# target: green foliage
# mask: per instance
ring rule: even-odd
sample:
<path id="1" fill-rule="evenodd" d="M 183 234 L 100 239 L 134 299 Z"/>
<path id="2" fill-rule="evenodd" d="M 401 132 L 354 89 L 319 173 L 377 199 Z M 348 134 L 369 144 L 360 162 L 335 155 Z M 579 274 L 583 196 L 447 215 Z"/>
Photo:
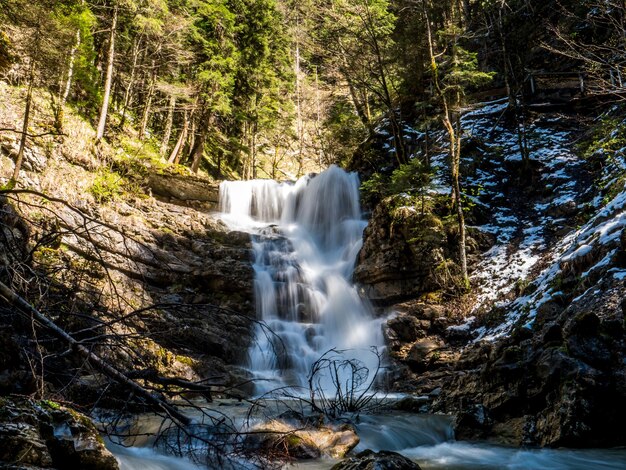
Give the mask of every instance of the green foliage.
<path id="1" fill-rule="evenodd" d="M 353 156 L 354 150 L 367 136 L 367 131 L 362 125 L 357 115 L 355 114 L 353 104 L 349 101 L 347 97 L 340 97 L 333 102 L 329 108 L 323 124 L 322 134 L 323 144 L 327 152 L 332 155 L 332 161 L 342 164 L 347 163 Z"/>
<path id="2" fill-rule="evenodd" d="M 431 180 L 432 173 L 432 169 L 427 166 L 421 159 L 413 158 L 407 163 L 401 165 L 393 171 L 390 180 L 390 191 L 397 193 L 406 192 L 410 194 L 424 194 Z"/>
<path id="3" fill-rule="evenodd" d="M 377 172 L 375 172 L 368 179 L 361 183 L 360 190 L 361 198 L 367 206 L 373 207 L 375 205 L 389 194 L 388 178 Z"/>
<path id="4" fill-rule="evenodd" d="M 119 198 L 124 193 L 123 188 L 124 182 L 122 177 L 119 173 L 102 169 L 97 174 L 89 190 L 95 200 L 99 203 L 105 203 Z"/>
<path id="5" fill-rule="evenodd" d="M 622 151 L 626 146 L 626 122 L 617 116 L 611 115 L 603 115 L 593 129 L 590 138 L 584 141 L 579 147 L 581 152 L 585 158 L 591 158 L 598 154 L 602 154 L 609 161 L 614 158 L 615 152 Z"/>
<path id="6" fill-rule="evenodd" d="M 397 168 L 388 176 L 378 172 L 373 173 L 371 177 L 364 181 L 361 185 L 360 191 L 363 199 L 366 204 L 373 206 L 385 197 L 398 194 L 403 194 L 403 204 L 406 204 L 406 199 L 411 200 L 414 204 L 422 206 L 422 212 L 424 212 L 424 205 L 427 198 L 427 192 L 431 181 L 432 171 L 423 161 L 418 158 L 413 158 L 407 163 L 401 165 Z"/>
<path id="7" fill-rule="evenodd" d="M 11 42 L 7 35 L 2 31 L 0 29 L 0 72 L 2 72 L 10 67 L 17 58 L 13 55 L 11 51 L 12 47 Z"/>

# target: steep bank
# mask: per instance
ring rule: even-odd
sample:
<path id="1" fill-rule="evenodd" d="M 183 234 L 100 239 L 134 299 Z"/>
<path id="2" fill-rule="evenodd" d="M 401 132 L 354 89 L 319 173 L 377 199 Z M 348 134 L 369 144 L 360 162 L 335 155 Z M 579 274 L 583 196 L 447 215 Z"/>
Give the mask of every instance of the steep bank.
<path id="1" fill-rule="evenodd" d="M 69 107 L 65 110 L 66 135 L 60 137 L 45 133 L 53 117 L 44 96 L 36 92 L 34 102 L 39 111 L 30 131 L 35 137 L 27 139 L 23 167 L 16 188 L 2 188 L 0 206 L 0 281 L 88 348 L 142 386 L 174 398 L 183 391 L 210 398 L 219 393 L 242 397 L 250 391 L 247 375 L 235 365 L 241 363 L 248 346 L 255 317 L 252 286 L 251 247 L 247 234 L 233 233 L 209 214 L 217 205 L 218 182 L 187 175 L 179 168 L 157 161 L 148 144 L 128 136 L 120 143 L 94 145 L 95 130 Z M 145 403 L 128 395 L 128 391 L 75 354 L 45 329 L 34 328 L 27 314 L 4 301 L 0 307 L 1 351 L 5 351 L 0 362 L 0 394 L 20 393 L 70 402 L 88 411 L 94 406 L 141 410 Z M 20 94 L 24 91 L 0 82 L 0 128 L 17 128 L 21 118 Z M 0 136 L 0 185 L 6 185 L 12 172 L 20 135 L 5 131 Z"/>
<path id="2" fill-rule="evenodd" d="M 494 437 L 509 443 L 559 446 L 622 445 L 625 438 L 618 424 L 625 418 L 608 403 L 620 403 L 624 398 L 623 286 L 622 266 L 623 149 L 621 111 L 616 108 L 596 119 L 591 115 L 532 112 L 526 122 L 530 162 L 523 165 L 516 128 L 506 121 L 506 101 L 481 105 L 464 114 L 463 123 L 466 130 L 462 166 L 470 236 L 468 240 L 472 289 L 459 297 L 446 284 L 441 269 L 451 262 L 450 274 L 454 272 L 456 242 L 453 229 L 441 221 L 436 204 L 425 207 L 423 201 L 408 196 L 382 201 L 374 210 L 355 273 L 366 294 L 396 315 L 385 327 L 392 356 L 400 366 L 395 389 L 431 396 L 433 410 L 458 413 L 458 438 Z M 434 200 L 448 189 L 445 146 L 431 157 L 438 167 L 429 198 Z"/>

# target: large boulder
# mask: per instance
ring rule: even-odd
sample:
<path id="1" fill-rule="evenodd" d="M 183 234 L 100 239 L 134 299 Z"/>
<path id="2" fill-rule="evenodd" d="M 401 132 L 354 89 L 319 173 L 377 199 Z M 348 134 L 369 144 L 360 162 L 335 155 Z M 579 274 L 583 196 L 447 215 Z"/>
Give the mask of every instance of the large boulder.
<path id="1" fill-rule="evenodd" d="M 389 451 L 381 451 L 376 453 L 371 450 L 366 450 L 353 457 L 338 463 L 332 467 L 332 470 L 419 470 L 422 468 L 416 463 L 398 453 Z"/>
<path id="2" fill-rule="evenodd" d="M 348 425 L 327 425 L 313 426 L 309 424 L 296 424 L 283 420 L 273 420 L 259 425 L 249 437 L 245 447 L 257 449 L 260 453 L 274 456 L 284 454 L 286 457 L 305 460 L 318 458 L 323 455 L 329 456 L 333 458 L 342 458 L 359 443 L 359 438 L 353 428 Z"/>
<path id="3" fill-rule="evenodd" d="M 444 248 L 447 242 L 446 234 L 442 222 L 430 213 L 422 214 L 410 207 L 395 207 L 396 203 L 391 199 L 386 199 L 377 206 L 364 233 L 363 247 L 359 255 L 354 273 L 354 280 L 363 286 L 363 294 L 377 304 L 388 305 L 403 299 L 416 297 L 421 293 L 438 289 L 436 268 L 445 261 Z"/>
<path id="4" fill-rule="evenodd" d="M 163 197 L 171 198 L 181 201 L 198 201 L 208 203 L 210 207 L 217 208 L 219 204 L 219 183 L 202 178 L 186 175 L 165 174 L 157 173 L 150 173 L 148 180 L 148 185 L 154 194 Z"/>

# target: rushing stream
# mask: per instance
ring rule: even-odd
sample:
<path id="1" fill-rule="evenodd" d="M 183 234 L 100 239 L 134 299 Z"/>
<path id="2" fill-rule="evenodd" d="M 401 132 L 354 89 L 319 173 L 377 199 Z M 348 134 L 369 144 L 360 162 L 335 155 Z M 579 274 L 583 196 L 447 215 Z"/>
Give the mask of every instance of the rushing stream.
<path id="1" fill-rule="evenodd" d="M 255 377 L 259 396 L 279 387 L 288 386 L 305 394 L 309 372 L 313 364 L 329 349 L 347 350 L 351 358 L 370 369 L 375 369 L 379 358 L 370 348 L 382 352 L 384 348 L 380 321 L 372 316 L 370 306 L 360 298 L 350 281 L 356 257 L 362 244 L 362 233 L 366 223 L 361 219 L 357 176 L 333 166 L 316 177 L 306 177 L 293 184 L 264 180 L 223 183 L 220 191 L 222 218 L 233 228 L 251 233 L 254 251 L 255 291 L 258 317 L 264 326 L 257 326 L 255 341 L 249 352 L 248 367 Z M 626 469 L 626 450 L 530 450 L 497 446 L 485 443 L 455 442 L 451 417 L 389 412 L 385 414 L 362 414 L 356 428 L 361 441 L 356 450 L 394 450 L 418 462 L 423 469 L 470 470 L 484 469 L 559 470 Z M 199 468 L 187 460 L 161 455 L 148 447 L 125 448 L 110 444 L 124 470 L 186 470 Z M 245 429 L 245 410 L 241 403 L 220 403 L 220 413 L 231 417 Z M 305 470 L 329 469 L 336 461 L 322 459 L 293 466 Z M 322 383 L 326 393 L 332 394 L 333 383 Z"/>
<path id="2" fill-rule="evenodd" d="M 389 412 L 388 414 L 362 415 L 356 427 L 361 441 L 355 450 L 394 450 L 414 460 L 425 470 L 623 470 L 626 466 L 626 450 L 596 449 L 575 450 L 569 449 L 526 449 L 498 446 L 486 443 L 455 442 L 453 433 L 452 418 L 448 416 Z M 148 447 L 134 447 L 126 448 L 110 445 L 121 464 L 121 470 L 196 470 L 200 468 L 187 460 L 162 455 Z M 288 467 L 297 470 L 328 470 L 335 464 L 335 460 L 324 458 L 313 461 L 304 462 Z M 220 411 L 243 423 L 247 407 L 241 404 L 224 402 L 219 404 Z M 156 425 L 148 419 L 145 431 L 154 432 Z M 241 470 L 246 468 L 242 463 Z"/>

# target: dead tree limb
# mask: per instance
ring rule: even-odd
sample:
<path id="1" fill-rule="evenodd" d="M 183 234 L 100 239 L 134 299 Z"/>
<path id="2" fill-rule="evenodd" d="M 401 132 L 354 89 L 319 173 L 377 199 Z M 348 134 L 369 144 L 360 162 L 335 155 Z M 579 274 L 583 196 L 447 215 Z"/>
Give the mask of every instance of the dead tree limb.
<path id="1" fill-rule="evenodd" d="M 11 289 L 0 281 L 0 295 L 13 305 L 24 312 L 33 316 L 35 320 L 41 324 L 58 338 L 66 342 L 70 347 L 74 351 L 89 361 L 91 365 L 110 378 L 124 385 L 136 395 L 144 399 L 149 403 L 162 410 L 175 422 L 183 426 L 187 425 L 192 421 L 181 413 L 172 405 L 168 403 L 155 394 L 148 391 L 109 364 L 99 356 L 85 347 L 65 331 L 59 327 L 51 320 L 45 316 L 32 306 L 24 299 L 11 290 Z"/>

